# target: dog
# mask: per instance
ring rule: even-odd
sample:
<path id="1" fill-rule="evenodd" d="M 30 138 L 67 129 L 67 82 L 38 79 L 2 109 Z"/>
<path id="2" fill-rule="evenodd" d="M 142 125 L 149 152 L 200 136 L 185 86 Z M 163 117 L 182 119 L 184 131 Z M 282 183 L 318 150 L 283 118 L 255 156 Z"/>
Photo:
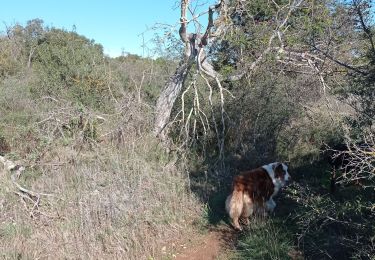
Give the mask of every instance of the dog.
<path id="1" fill-rule="evenodd" d="M 249 217 L 253 214 L 260 214 L 267 215 L 267 212 L 273 212 L 276 206 L 276 204 L 273 198 L 279 192 L 281 188 L 287 185 L 291 178 L 288 172 L 288 168 L 286 164 L 277 162 L 275 162 L 252 170 L 243 172 L 233 178 L 232 193 L 226 198 L 225 207 L 227 212 L 235 229 L 242 230 L 238 220 L 243 217 L 245 224 L 249 224 Z"/>

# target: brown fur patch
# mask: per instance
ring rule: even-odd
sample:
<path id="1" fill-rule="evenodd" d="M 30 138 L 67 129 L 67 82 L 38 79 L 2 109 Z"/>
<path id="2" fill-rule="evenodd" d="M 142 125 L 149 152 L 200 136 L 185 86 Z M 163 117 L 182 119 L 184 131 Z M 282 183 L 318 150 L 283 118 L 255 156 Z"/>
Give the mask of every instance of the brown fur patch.
<path id="1" fill-rule="evenodd" d="M 278 164 L 274 171 L 275 173 L 275 178 L 284 179 L 284 177 L 286 173 L 283 168 L 283 166 L 280 162 L 280 164 Z"/>

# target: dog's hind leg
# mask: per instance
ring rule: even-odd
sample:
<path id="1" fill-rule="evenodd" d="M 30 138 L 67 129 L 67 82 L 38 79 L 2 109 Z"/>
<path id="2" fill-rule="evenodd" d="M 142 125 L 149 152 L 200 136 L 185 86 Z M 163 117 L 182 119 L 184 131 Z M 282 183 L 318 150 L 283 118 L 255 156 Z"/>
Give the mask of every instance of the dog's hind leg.
<path id="1" fill-rule="evenodd" d="M 230 218 L 231 218 L 232 224 L 236 229 L 241 230 L 243 230 L 242 229 L 239 223 L 239 219 L 242 214 L 243 208 L 243 191 L 239 190 L 234 190 L 231 195 L 228 196 L 226 200 L 226 210 Z"/>
<path id="2" fill-rule="evenodd" d="M 253 202 L 250 197 L 246 192 L 244 192 L 243 197 L 243 207 L 242 211 L 241 218 L 243 218 L 245 225 L 249 225 L 249 217 L 253 214 L 254 208 Z"/>

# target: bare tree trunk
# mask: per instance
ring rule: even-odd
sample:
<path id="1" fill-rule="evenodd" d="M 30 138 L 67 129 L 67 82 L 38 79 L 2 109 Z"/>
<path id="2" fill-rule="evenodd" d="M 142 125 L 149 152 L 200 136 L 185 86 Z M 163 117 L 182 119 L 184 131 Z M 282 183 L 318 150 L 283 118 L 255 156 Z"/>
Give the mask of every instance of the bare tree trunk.
<path id="1" fill-rule="evenodd" d="M 156 113 L 154 125 L 154 129 L 155 135 L 159 137 L 164 141 L 166 137 L 166 127 L 169 121 L 172 109 L 175 102 L 181 90 L 189 70 L 192 64 L 193 63 L 190 60 L 182 62 L 176 70 L 173 76 L 171 76 L 166 84 L 164 89 L 161 93 L 157 101 L 156 108 Z"/>
<path id="2" fill-rule="evenodd" d="M 196 33 L 187 33 L 187 25 L 188 21 L 186 17 L 186 11 L 190 0 L 181 0 L 181 16 L 180 21 L 181 25 L 179 31 L 180 39 L 185 45 L 185 51 L 183 60 L 180 63 L 174 74 L 167 82 L 157 101 L 155 110 L 156 114 L 154 124 L 154 134 L 163 140 L 165 140 L 167 131 L 167 126 L 169 121 L 173 106 L 182 88 L 189 71 L 195 61 L 199 69 L 210 75 L 216 75 L 211 65 L 206 60 L 204 52 L 204 47 L 207 46 L 211 28 L 214 27 L 213 16 L 214 11 L 220 8 L 224 1 L 222 0 L 216 5 L 210 6 L 209 11 L 209 19 L 207 28 L 204 34 Z"/>
<path id="3" fill-rule="evenodd" d="M 31 67 L 31 63 L 32 57 L 34 53 L 34 51 L 35 49 L 31 47 L 31 49 L 28 56 L 27 68 L 30 68 Z"/>

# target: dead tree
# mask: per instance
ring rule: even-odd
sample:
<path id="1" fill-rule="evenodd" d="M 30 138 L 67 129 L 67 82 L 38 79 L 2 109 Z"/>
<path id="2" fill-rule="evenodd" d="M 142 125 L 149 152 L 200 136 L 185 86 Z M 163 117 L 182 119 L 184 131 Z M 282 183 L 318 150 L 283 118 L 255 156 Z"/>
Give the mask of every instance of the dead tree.
<path id="1" fill-rule="evenodd" d="M 209 90 L 208 102 L 211 108 L 212 122 L 218 141 L 218 147 L 221 159 L 223 154 L 225 131 L 225 122 L 224 97 L 230 92 L 221 85 L 222 80 L 235 81 L 251 76 L 268 56 L 272 55 L 279 64 L 285 68 L 286 66 L 303 68 L 303 74 L 307 71 L 319 80 L 324 92 L 328 86 L 325 80 L 324 71 L 330 61 L 321 53 L 314 51 L 303 45 L 292 48 L 286 44 L 285 36 L 290 28 L 288 24 L 294 13 L 302 8 L 309 8 L 310 1 L 298 0 L 292 0 L 282 6 L 273 1 L 269 2 L 276 10 L 270 29 L 270 33 L 262 51 L 256 55 L 252 61 L 241 64 L 240 69 L 225 79 L 215 71 L 206 56 L 205 48 L 209 47 L 215 42 L 225 38 L 225 34 L 229 33 L 236 26 L 233 22 L 233 15 L 240 10 L 245 10 L 246 1 L 240 0 L 235 1 L 221 0 L 216 4 L 209 7 L 208 11 L 202 14 L 208 14 L 208 23 L 205 32 L 187 33 L 188 24 L 196 19 L 196 15 L 189 21 L 187 17 L 187 11 L 189 7 L 189 0 L 181 0 L 181 13 L 179 35 L 185 47 L 184 56 L 174 74 L 166 83 L 157 101 L 155 111 L 154 132 L 160 139 L 165 140 L 170 124 L 170 119 L 173 106 L 177 98 L 181 93 L 188 75 L 194 64 L 196 68 L 192 83 L 186 84 L 186 89 L 182 94 L 182 106 L 184 106 L 184 95 L 191 85 L 196 88 L 194 77 L 198 75 L 203 79 Z M 195 98 L 193 106 L 186 116 L 183 107 L 180 111 L 182 115 L 182 124 L 186 129 L 192 114 L 201 119 L 204 130 L 210 126 L 207 117 L 199 107 L 199 98 Z M 212 101 L 213 89 L 218 92 L 221 112 L 221 126 L 218 128 L 214 114 Z M 214 20 L 214 12 L 218 13 Z M 195 130 L 195 121 L 192 125 Z M 197 96 L 198 91 L 195 90 Z"/>
<path id="2" fill-rule="evenodd" d="M 184 56 L 173 76 L 170 77 L 165 86 L 157 101 L 156 108 L 156 114 L 154 124 L 154 134 L 164 140 L 165 138 L 172 109 L 176 99 L 180 93 L 189 72 L 189 71 L 195 62 L 200 71 L 213 78 L 217 77 L 217 73 L 213 69 L 210 63 L 207 61 L 204 49 L 207 45 L 211 36 L 211 30 L 214 25 L 213 15 L 215 11 L 222 12 L 226 10 L 226 1 L 222 0 L 217 4 L 209 7 L 208 15 L 209 17 L 208 25 L 204 34 L 196 33 L 188 33 L 187 31 L 188 21 L 186 12 L 189 4 L 189 0 L 181 0 L 181 13 L 179 34 L 181 40 L 185 46 Z"/>

